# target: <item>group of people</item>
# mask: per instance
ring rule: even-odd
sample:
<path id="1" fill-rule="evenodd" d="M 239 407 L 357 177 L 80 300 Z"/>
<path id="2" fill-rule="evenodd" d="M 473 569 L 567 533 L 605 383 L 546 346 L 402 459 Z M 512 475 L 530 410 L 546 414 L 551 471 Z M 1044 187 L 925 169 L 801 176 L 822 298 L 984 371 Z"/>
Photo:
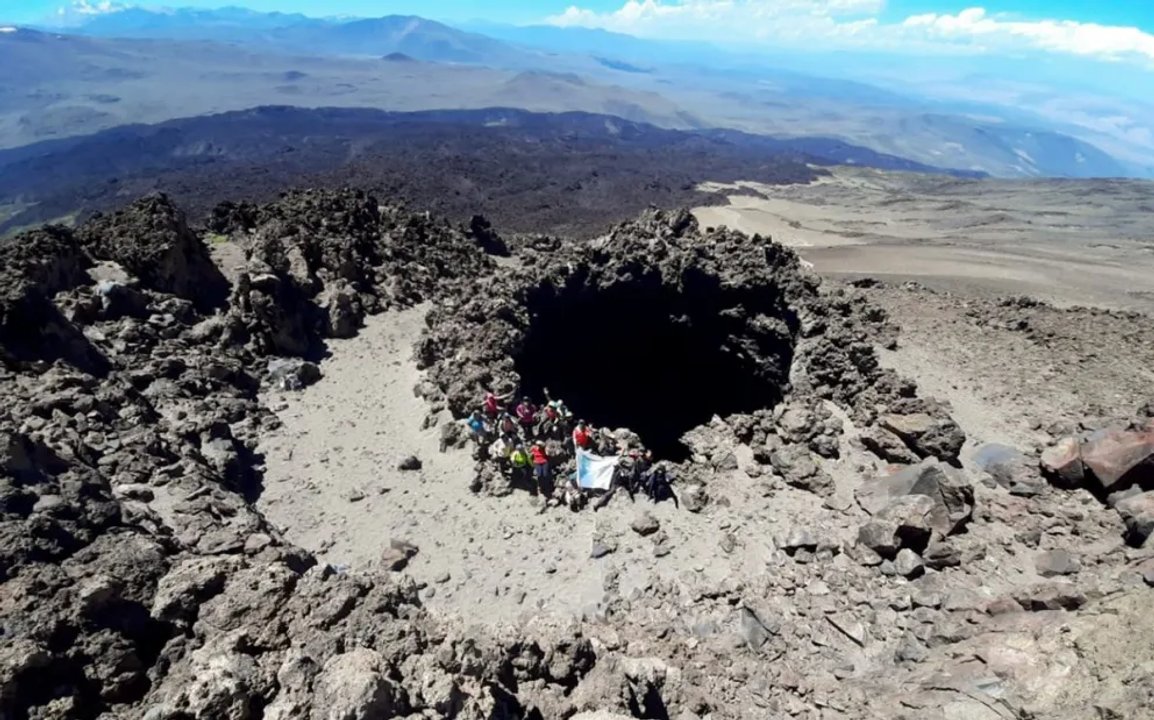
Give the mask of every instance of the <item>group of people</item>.
<path id="1" fill-rule="evenodd" d="M 602 457 L 619 456 L 611 487 L 594 502 L 594 510 L 605 506 L 620 488 L 633 500 L 639 492 L 656 502 L 669 497 L 676 501 L 668 471 L 662 463 L 655 462 L 651 451 L 641 448 L 625 448 L 612 433 L 575 417 L 563 401 L 554 397 L 545 388 L 546 404 L 538 406 L 527 395 L 513 405 L 513 394 L 499 395 L 490 390 L 466 422 L 480 454 L 494 460 L 516 485 L 526 486 L 548 497 L 556 495 L 558 501 L 576 507 L 585 503 L 591 492 L 578 486 L 575 462 L 577 448 Z M 564 478 L 563 482 L 555 483 L 556 476 Z"/>

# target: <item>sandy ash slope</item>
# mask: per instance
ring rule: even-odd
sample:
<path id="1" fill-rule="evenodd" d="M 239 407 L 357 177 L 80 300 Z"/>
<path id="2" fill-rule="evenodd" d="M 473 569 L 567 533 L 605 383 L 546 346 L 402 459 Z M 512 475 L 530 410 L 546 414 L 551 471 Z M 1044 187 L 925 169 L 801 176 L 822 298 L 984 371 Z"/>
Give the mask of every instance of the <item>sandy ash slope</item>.
<path id="1" fill-rule="evenodd" d="M 767 234 L 787 244 L 805 248 L 803 255 L 823 274 L 836 277 L 870 276 L 900 279 L 933 279 L 936 285 L 985 290 L 1002 294 L 1027 294 L 1064 305 L 1081 304 L 1150 311 L 1154 308 L 1154 233 L 1149 218 L 1154 206 L 1154 183 L 1127 180 L 1043 181 L 968 180 L 936 176 L 841 168 L 833 176 L 806 187 L 772 188 L 749 183 L 706 185 L 710 190 L 728 195 L 729 205 L 695 210 L 702 223 Z"/>
<path id="2" fill-rule="evenodd" d="M 1149 377 L 1152 329 L 1145 314 L 1057 307 L 946 288 L 823 280 L 785 245 L 699 224 L 687 211 L 650 211 L 585 244 L 540 239 L 501 259 L 502 240 L 482 222 L 465 231 L 350 190 L 294 193 L 228 220 L 211 250 L 166 198 L 152 197 L 74 230 L 45 228 L 1 247 L 0 378 L 8 401 L 0 411 L 0 638 L 0 712 L 15 718 L 581 718 L 1033 718 L 1145 718 L 1154 704 L 1154 627 L 1148 611 L 1154 580 L 1154 420 Z M 616 496 L 604 510 L 568 509 L 517 488 L 485 452 L 473 452 L 460 420 L 488 386 L 535 392 L 547 384 L 597 424 L 621 423 L 620 442 L 667 448 L 678 504 Z M 563 473 L 572 455 L 558 442 L 548 448 Z M 575 325 L 586 342 L 562 345 Z"/>
<path id="3" fill-rule="evenodd" d="M 669 501 L 657 505 L 640 496 L 633 502 L 623 495 L 601 511 L 574 513 L 524 493 L 498 497 L 469 492 L 474 470 L 469 451 L 457 449 L 440 452 L 440 434 L 436 428 L 421 429 L 428 405 L 412 391 L 422 378 L 410 351 L 419 339 L 426 307 L 372 318 L 356 338 L 331 342 L 332 358 L 324 364 L 325 378 L 301 393 L 276 393 L 267 399 L 284 426 L 266 437 L 259 449 L 267 461 L 266 488 L 257 507 L 293 541 L 316 550 L 331 564 L 362 570 L 372 567 L 393 538 L 417 543 L 421 550 L 405 570 L 428 587 L 424 593 L 427 605 L 470 621 L 507 622 L 543 614 L 563 619 L 598 616 L 611 584 L 627 593 L 659 581 L 672 582 L 682 573 L 714 582 L 759 573 L 774 538 L 799 521 L 816 522 L 821 510 L 804 492 L 781 489 L 772 512 L 762 507 L 764 486 L 750 486 L 746 472 L 737 471 L 719 476 L 713 486 L 732 492 L 733 506 L 718 509 L 709 524 L 718 534 L 702 532 L 701 520 Z M 630 531 L 630 524 L 648 512 L 669 535 L 667 555 L 655 563 L 653 543 Z M 622 538 L 614 560 L 590 561 L 592 546 L 603 536 Z M 398 462 L 413 453 L 423 460 L 419 471 L 399 470 Z M 748 539 L 723 551 L 724 537 L 737 531 Z M 743 453 L 746 468 L 757 465 Z"/>

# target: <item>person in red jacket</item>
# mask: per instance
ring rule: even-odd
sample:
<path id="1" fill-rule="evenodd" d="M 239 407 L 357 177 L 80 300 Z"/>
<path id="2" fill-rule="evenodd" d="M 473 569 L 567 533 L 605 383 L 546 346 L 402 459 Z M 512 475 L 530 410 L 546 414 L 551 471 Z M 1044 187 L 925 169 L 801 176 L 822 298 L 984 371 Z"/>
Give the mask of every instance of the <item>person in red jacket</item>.
<path id="1" fill-rule="evenodd" d="M 483 406 L 483 410 L 490 418 L 495 419 L 503 412 L 505 402 L 512 396 L 512 392 L 502 395 L 498 395 L 492 391 L 487 391 L 484 397 Z"/>
<path id="2" fill-rule="evenodd" d="M 543 446 L 541 443 L 535 443 L 531 446 L 530 455 L 534 470 L 534 477 L 538 485 L 539 491 L 543 494 L 548 493 L 548 485 L 550 477 L 550 472 L 549 459 Z"/>
<path id="3" fill-rule="evenodd" d="M 591 449 L 593 442 L 593 435 L 592 431 L 584 421 L 579 421 L 576 427 L 573 431 L 572 435 L 574 447 L 587 450 Z"/>

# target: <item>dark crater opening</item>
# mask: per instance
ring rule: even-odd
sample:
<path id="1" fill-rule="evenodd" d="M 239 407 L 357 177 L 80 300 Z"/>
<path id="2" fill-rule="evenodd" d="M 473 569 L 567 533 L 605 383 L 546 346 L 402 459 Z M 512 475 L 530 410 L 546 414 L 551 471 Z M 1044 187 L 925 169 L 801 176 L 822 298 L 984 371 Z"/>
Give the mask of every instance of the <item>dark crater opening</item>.
<path id="1" fill-rule="evenodd" d="M 714 414 L 722 416 L 772 407 L 781 401 L 793 354 L 794 318 L 773 323 L 753 323 L 739 298 L 727 297 L 715 278 L 705 275 L 683 278 L 680 286 L 664 283 L 656 274 L 602 288 L 589 287 L 578 280 L 562 290 L 547 286 L 533 290 L 527 299 L 531 323 L 515 363 L 524 391 L 534 397 L 544 397 L 544 389 L 565 400 L 576 416 L 598 426 L 631 428 L 658 457 L 678 461 L 689 459 L 690 451 L 680 440 L 685 432 L 709 421 Z"/>

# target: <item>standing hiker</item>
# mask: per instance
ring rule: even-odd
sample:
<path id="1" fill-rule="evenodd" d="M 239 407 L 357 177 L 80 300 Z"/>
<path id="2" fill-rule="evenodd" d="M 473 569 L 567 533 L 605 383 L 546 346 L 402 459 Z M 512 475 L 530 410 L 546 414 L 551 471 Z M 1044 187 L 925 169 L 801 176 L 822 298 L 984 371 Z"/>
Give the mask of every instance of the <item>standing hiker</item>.
<path id="1" fill-rule="evenodd" d="M 526 484 L 528 480 L 528 476 L 530 463 L 530 458 L 522 443 L 517 443 L 508 457 L 511 468 L 511 476 L 514 484 Z"/>
<path id="2" fill-rule="evenodd" d="M 535 443 L 531 446 L 530 453 L 532 460 L 534 477 L 539 489 L 542 494 L 548 494 L 549 490 L 550 470 L 549 459 L 543 446 L 541 443 Z"/>
<path id="3" fill-rule="evenodd" d="M 473 438 L 479 445 L 487 443 L 488 432 L 486 424 L 480 412 L 481 411 L 474 411 L 466 422 L 472 434 Z"/>
<path id="4" fill-rule="evenodd" d="M 592 431 L 583 420 L 578 422 L 572 434 L 573 443 L 576 448 L 587 450 L 591 449 L 593 444 Z"/>
<path id="5" fill-rule="evenodd" d="M 515 411 L 517 418 L 524 432 L 526 438 L 531 438 L 534 436 L 537 411 L 536 407 L 532 402 L 528 396 L 522 398 L 522 401 L 516 406 Z"/>

